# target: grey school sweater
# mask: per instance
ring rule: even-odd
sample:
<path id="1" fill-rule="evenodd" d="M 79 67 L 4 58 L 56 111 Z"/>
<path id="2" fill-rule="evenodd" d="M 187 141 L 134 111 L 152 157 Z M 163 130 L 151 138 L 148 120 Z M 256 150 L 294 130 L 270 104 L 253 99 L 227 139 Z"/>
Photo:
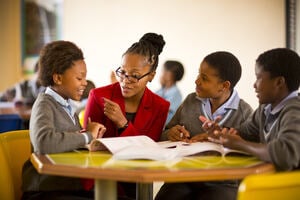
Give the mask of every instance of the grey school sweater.
<path id="1" fill-rule="evenodd" d="M 85 142 L 84 136 L 79 132 L 81 128 L 79 124 L 78 116 L 75 116 L 76 125 L 75 125 L 64 109 L 49 95 L 41 93 L 38 97 L 33 106 L 30 121 L 30 138 L 34 153 L 35 152 L 41 154 L 55 153 L 71 151 L 84 146 Z M 66 190 L 70 191 L 83 189 L 79 179 L 59 176 L 51 176 L 38 174 L 29 160 L 24 164 L 22 174 L 23 180 L 22 191 L 53 191 Z M 89 135 L 89 140 L 93 136 Z"/>
<path id="2" fill-rule="evenodd" d="M 252 117 L 244 124 L 240 127 L 240 131 L 241 135 L 244 139 L 264 143 L 266 143 L 269 152 L 273 163 L 278 170 L 285 170 L 300 169 L 300 96 L 287 100 L 287 102 L 283 109 L 281 110 L 276 122 L 275 123 L 269 133 L 269 137 L 265 138 L 264 129 L 264 125 L 266 120 L 266 116 L 264 114 L 264 109 L 266 105 L 261 105 L 254 113 Z"/>
<path id="3" fill-rule="evenodd" d="M 162 133 L 161 140 L 167 140 L 167 133 L 169 129 L 176 125 L 184 125 L 185 129 L 189 130 L 191 137 L 196 135 L 200 133 L 204 133 L 205 132 L 202 127 L 203 123 L 199 120 L 199 116 L 203 114 L 202 105 L 202 101 L 196 98 L 196 93 L 192 93 L 187 96 L 183 102 L 179 107 L 171 120 L 166 126 L 165 131 Z M 244 101 L 245 100 L 240 99 L 238 109 L 233 111 L 228 119 L 224 122 L 223 126 L 230 127 L 239 128 L 241 124 L 249 118 L 253 111 L 250 105 Z"/>

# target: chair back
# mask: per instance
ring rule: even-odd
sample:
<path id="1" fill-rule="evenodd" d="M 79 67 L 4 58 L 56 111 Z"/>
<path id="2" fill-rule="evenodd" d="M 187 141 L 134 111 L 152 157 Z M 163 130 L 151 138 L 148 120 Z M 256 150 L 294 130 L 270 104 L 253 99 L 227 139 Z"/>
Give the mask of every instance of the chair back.
<path id="1" fill-rule="evenodd" d="M 31 148 L 29 136 L 29 130 L 19 130 L 7 132 L 0 134 L 0 169 L 1 173 L 0 180 L 0 199 L 12 200 L 16 199 L 20 199 L 22 194 L 21 186 L 22 180 L 22 167 L 26 160 L 30 157 L 31 153 Z"/>
<path id="2" fill-rule="evenodd" d="M 279 173 L 269 174 L 251 175 L 246 177 L 241 183 L 239 187 L 238 194 L 238 200 L 267 200 L 265 199 L 280 200 L 284 199 L 293 200 L 298 200 L 300 197 L 300 170 L 296 171 L 288 172 L 283 172 Z"/>
<path id="3" fill-rule="evenodd" d="M 0 117 L 0 133 L 14 130 L 18 130 L 22 129 L 23 125 L 22 122 L 23 124 L 21 117 L 17 114 L 1 114 Z"/>

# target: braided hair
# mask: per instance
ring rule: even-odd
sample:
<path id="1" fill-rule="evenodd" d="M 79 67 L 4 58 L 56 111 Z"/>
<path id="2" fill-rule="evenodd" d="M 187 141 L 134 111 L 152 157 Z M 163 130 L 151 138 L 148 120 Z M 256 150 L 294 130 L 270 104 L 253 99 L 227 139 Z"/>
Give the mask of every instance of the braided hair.
<path id="1" fill-rule="evenodd" d="M 155 33 L 145 33 L 139 41 L 135 43 L 130 47 L 127 50 L 123 55 L 128 54 L 138 54 L 144 56 L 151 67 L 151 71 L 155 71 L 158 65 L 159 57 L 159 55 L 162 51 L 165 44 L 165 42 L 162 35 L 159 35 Z"/>

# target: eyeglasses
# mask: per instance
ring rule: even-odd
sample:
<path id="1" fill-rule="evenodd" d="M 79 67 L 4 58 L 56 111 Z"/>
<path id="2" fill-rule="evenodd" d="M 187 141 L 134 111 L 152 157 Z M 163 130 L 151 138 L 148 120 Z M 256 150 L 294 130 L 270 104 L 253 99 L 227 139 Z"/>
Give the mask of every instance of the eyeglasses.
<path id="1" fill-rule="evenodd" d="M 122 79 L 128 78 L 127 79 L 127 80 L 133 83 L 136 83 L 141 79 L 145 77 L 151 73 L 153 72 L 151 71 L 150 71 L 147 73 L 141 76 L 133 75 L 126 75 L 126 72 L 123 70 L 121 70 L 121 67 L 118 67 L 116 71 L 115 71 L 117 76 Z"/>

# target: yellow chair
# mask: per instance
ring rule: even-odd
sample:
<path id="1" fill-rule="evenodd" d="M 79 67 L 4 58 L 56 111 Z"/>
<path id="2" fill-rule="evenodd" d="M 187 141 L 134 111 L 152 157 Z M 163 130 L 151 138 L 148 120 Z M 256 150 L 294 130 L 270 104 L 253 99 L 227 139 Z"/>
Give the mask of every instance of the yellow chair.
<path id="1" fill-rule="evenodd" d="M 80 125 L 83 126 L 84 120 L 84 114 L 85 110 L 81 110 L 83 111 L 80 111 L 78 115 L 79 119 Z"/>
<path id="2" fill-rule="evenodd" d="M 239 187 L 238 194 L 238 200 L 267 200 L 265 199 L 280 200 L 284 199 L 291 200 L 300 200 L 300 170 L 296 171 L 288 172 L 283 172 L 271 174 L 251 175 L 246 177 L 241 183 Z"/>
<path id="3" fill-rule="evenodd" d="M 29 158 L 31 153 L 31 149 L 29 135 L 29 130 L 19 130 L 15 131 L 11 131 L 0 134 L 0 173 L 1 171 L 0 180 L 0 199 L 11 200 L 20 199 L 22 194 L 21 187 L 22 177 L 21 179 L 22 168 L 25 161 Z"/>

